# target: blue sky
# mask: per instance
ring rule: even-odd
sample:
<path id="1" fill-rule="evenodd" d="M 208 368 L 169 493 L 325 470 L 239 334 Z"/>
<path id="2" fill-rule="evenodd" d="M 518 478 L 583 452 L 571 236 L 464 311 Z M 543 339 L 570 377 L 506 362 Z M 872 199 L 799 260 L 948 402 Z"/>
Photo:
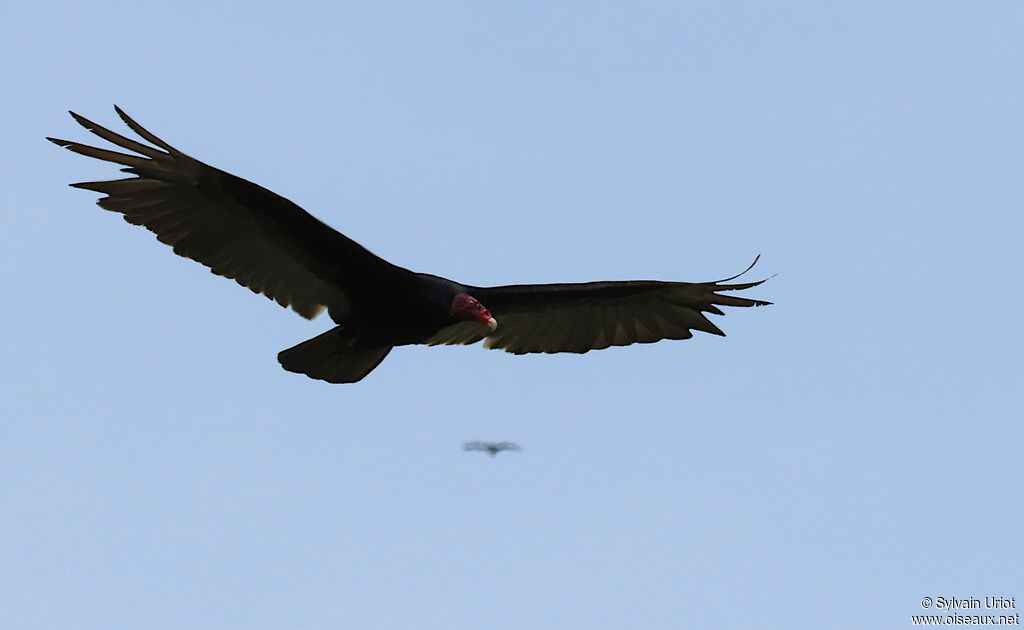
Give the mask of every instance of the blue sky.
<path id="1" fill-rule="evenodd" d="M 175 4 L 156 7 L 98 1 L 87 7 L 23 2 L 0 25 L 7 183 L 0 190 L 0 267 L 4 289 L 0 441 L 0 628 L 562 628 L 909 627 L 923 597 L 1024 596 L 1021 535 L 1022 267 L 1024 10 L 1018 3 L 763 3 L 532 3 L 498 8 L 472 3 Z M 471 348 L 400 348 L 358 385 L 333 386 L 281 371 L 275 353 L 326 329 L 206 271 L 94 204 L 96 195 L 65 184 L 113 176 L 113 167 L 57 150 L 43 136 L 86 139 L 66 109 L 119 129 L 114 102 L 168 142 L 204 161 L 267 186 L 394 263 L 475 284 L 633 279 L 710 280 L 738 273 L 760 253 L 753 277 L 779 274 L 750 295 L 776 302 L 771 308 L 732 310 L 715 321 L 729 334 L 569 356 L 516 356 Z M 493 458 L 459 449 L 472 439 L 512 440 L 525 449 Z"/>

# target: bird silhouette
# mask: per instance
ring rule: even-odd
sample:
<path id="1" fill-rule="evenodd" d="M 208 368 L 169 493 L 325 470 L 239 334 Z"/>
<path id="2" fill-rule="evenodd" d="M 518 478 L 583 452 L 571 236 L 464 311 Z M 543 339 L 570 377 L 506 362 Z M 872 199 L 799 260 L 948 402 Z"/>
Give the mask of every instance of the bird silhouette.
<path id="1" fill-rule="evenodd" d="M 463 449 L 467 451 L 485 451 L 492 457 L 503 451 L 518 451 L 522 450 L 518 444 L 510 442 L 497 442 L 473 441 L 464 443 Z"/>
<path id="2" fill-rule="evenodd" d="M 477 287 L 396 266 L 331 228 L 289 200 L 258 185 L 198 161 L 164 142 L 117 108 L 121 120 L 143 141 L 123 136 L 72 112 L 74 119 L 94 135 L 125 151 L 113 150 L 50 137 L 51 141 L 80 155 L 119 165 L 129 176 L 121 179 L 75 183 L 71 186 L 101 193 L 100 207 L 123 215 L 127 222 L 145 227 L 181 256 L 189 258 L 311 319 L 325 309 L 337 326 L 277 354 L 283 369 L 333 383 L 355 383 L 377 367 L 393 347 L 415 344 L 462 345 L 484 341 L 486 347 L 514 353 L 584 353 L 614 346 L 691 338 L 694 331 L 725 335 L 704 313 L 723 315 L 720 306 L 749 307 L 768 305 L 767 301 L 725 294 L 755 288 L 764 281 L 732 283 L 739 275 L 713 282 L 610 281 Z M 422 240 L 427 236 L 413 233 L 408 238 Z M 395 229 L 409 230 L 396 221 Z"/>

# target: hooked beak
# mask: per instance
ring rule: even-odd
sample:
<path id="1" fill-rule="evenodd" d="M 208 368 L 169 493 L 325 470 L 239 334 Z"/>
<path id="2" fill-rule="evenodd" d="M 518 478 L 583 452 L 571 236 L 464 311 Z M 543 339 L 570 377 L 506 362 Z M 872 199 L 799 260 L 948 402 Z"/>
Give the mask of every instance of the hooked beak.
<path id="1" fill-rule="evenodd" d="M 485 323 L 491 332 L 495 331 L 498 325 L 498 323 L 493 316 L 487 319 Z"/>

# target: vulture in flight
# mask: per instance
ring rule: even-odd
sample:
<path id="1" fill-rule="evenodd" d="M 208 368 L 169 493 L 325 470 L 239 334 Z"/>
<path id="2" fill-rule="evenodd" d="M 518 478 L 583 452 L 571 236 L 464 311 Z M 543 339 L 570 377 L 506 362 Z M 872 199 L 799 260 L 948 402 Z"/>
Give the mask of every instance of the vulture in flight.
<path id="1" fill-rule="evenodd" d="M 472 441 L 464 444 L 462 448 L 466 451 L 485 451 L 492 457 L 503 451 L 520 451 L 521 447 L 517 444 L 512 442 L 498 442 Z"/>
<path id="2" fill-rule="evenodd" d="M 764 281 L 729 283 L 743 274 L 712 282 L 623 281 L 478 287 L 402 268 L 381 258 L 312 216 L 294 203 L 258 185 L 198 161 L 160 139 L 115 107 L 122 121 L 145 142 L 120 135 L 70 111 L 72 117 L 87 130 L 121 150 L 112 150 L 55 138 L 47 139 L 73 152 L 123 166 L 128 178 L 71 184 L 103 195 L 97 202 L 102 208 L 122 214 L 127 222 L 145 227 L 180 255 L 192 259 L 310 319 L 326 309 L 336 327 L 277 354 L 283 369 L 333 383 L 356 383 L 376 367 L 395 346 L 411 344 L 471 344 L 484 339 L 484 347 L 515 353 L 580 353 L 615 346 L 690 338 L 693 330 L 724 335 L 703 313 L 723 314 L 718 306 L 745 307 L 766 305 L 770 302 L 725 294 L 755 287 Z"/>

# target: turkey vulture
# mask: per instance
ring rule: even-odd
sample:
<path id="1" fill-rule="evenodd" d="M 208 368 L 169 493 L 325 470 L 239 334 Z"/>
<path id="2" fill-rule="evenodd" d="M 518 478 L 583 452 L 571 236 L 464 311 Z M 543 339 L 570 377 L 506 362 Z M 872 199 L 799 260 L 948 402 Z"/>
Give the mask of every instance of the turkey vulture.
<path id="1" fill-rule="evenodd" d="M 520 451 L 521 447 L 518 444 L 510 442 L 496 442 L 474 441 L 465 443 L 462 448 L 466 451 L 485 451 L 492 457 L 502 451 Z"/>
<path id="2" fill-rule="evenodd" d="M 396 346 L 411 344 L 471 344 L 484 339 L 484 346 L 514 353 L 581 353 L 610 347 L 692 337 L 691 329 L 725 336 L 703 313 L 723 314 L 718 306 L 748 307 L 766 305 L 770 302 L 721 294 L 755 287 L 764 281 L 728 284 L 748 271 L 723 280 L 708 282 L 627 281 L 476 287 L 399 267 L 379 257 L 317 219 L 292 202 L 253 183 L 200 162 L 156 137 L 115 106 L 118 116 L 146 143 L 117 134 L 70 111 L 71 117 L 89 131 L 127 153 L 54 138 L 47 139 L 78 154 L 121 165 L 131 177 L 109 181 L 75 183 L 71 186 L 105 194 L 96 203 L 105 209 L 121 213 L 127 222 L 145 227 L 176 252 L 311 319 L 325 308 L 336 327 L 277 354 L 283 369 L 333 383 L 351 383 L 363 379 Z"/>

